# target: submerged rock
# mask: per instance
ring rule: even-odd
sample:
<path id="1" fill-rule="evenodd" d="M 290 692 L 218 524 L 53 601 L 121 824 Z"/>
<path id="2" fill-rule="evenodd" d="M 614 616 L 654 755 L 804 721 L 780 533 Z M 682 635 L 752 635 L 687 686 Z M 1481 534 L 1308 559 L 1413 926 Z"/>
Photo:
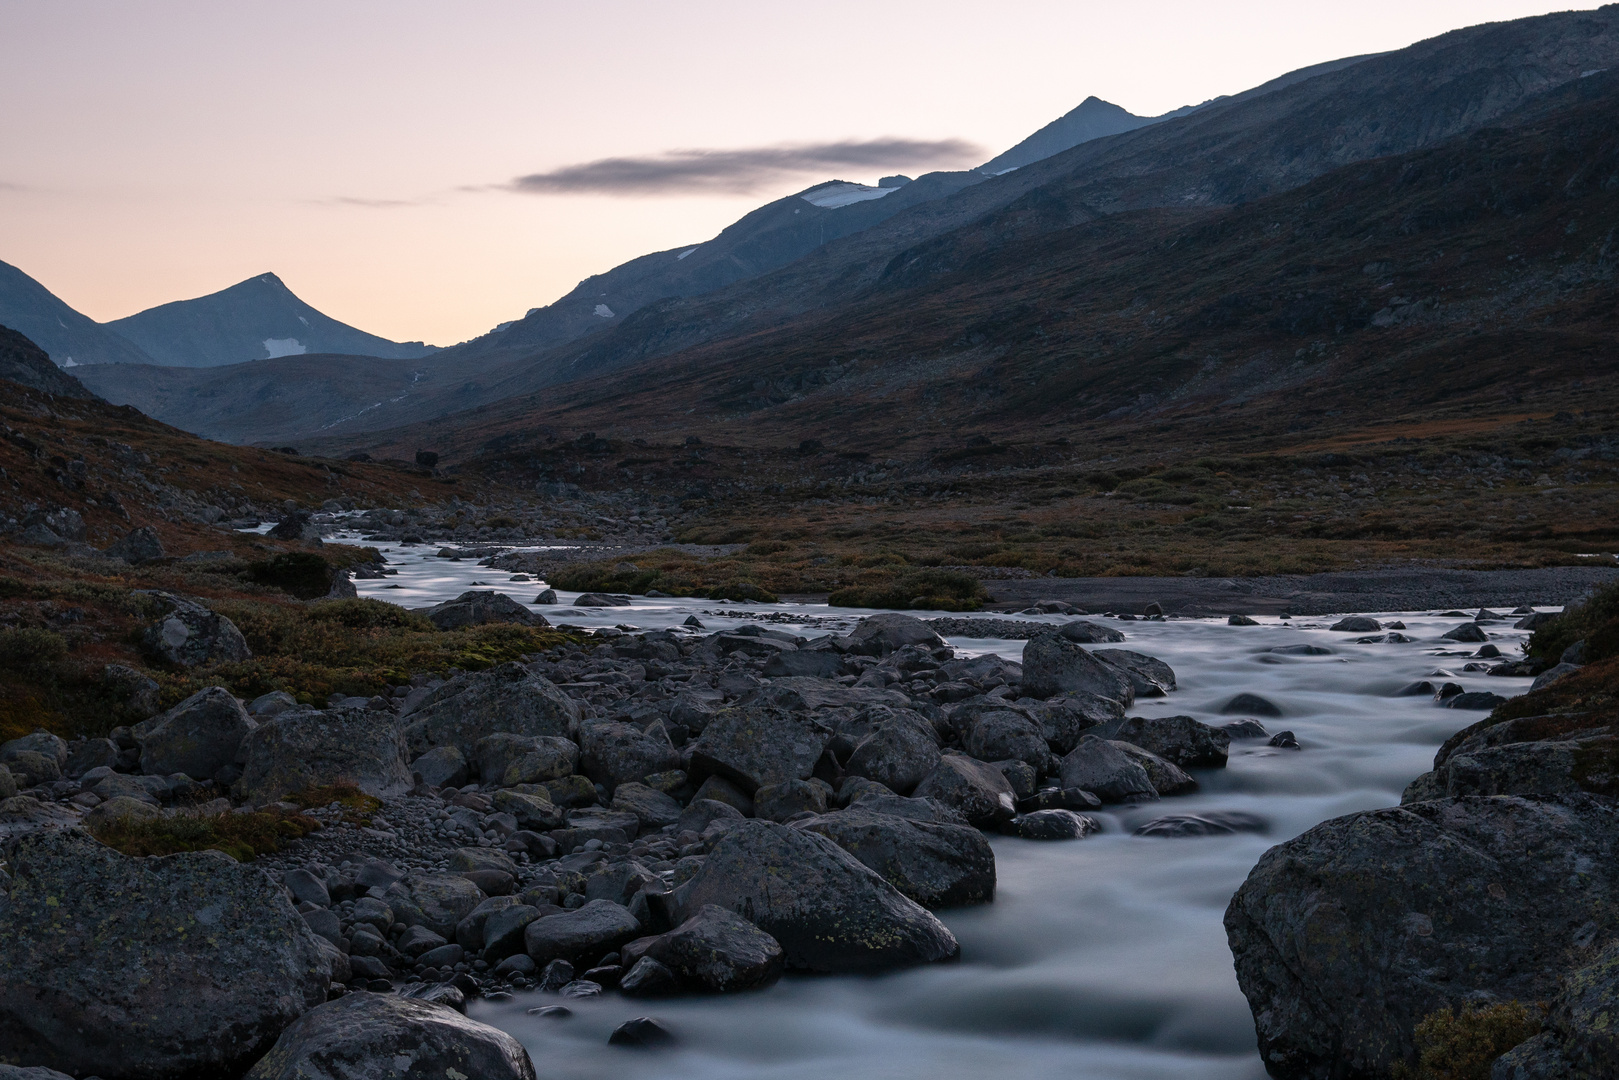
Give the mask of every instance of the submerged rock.
<path id="1" fill-rule="evenodd" d="M 623 959 L 634 970 L 643 958 L 650 959 L 672 976 L 679 988 L 714 994 L 758 989 L 776 982 L 783 970 L 783 949 L 773 937 L 725 907 L 703 904 L 693 915 L 665 934 L 635 942 L 623 950 Z M 644 995 L 669 992 L 671 988 L 645 968 L 633 987 Z"/>

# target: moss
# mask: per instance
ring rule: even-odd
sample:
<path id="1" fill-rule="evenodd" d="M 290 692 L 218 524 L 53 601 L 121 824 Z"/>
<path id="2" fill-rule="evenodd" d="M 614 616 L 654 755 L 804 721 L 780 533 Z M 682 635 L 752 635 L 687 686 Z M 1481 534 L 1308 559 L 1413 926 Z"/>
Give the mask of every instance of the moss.
<path id="1" fill-rule="evenodd" d="M 1488 1080 L 1492 1063 L 1500 1056 L 1538 1033 L 1542 1026 L 1540 1017 L 1521 1003 L 1513 1001 L 1475 1009 L 1466 1005 L 1459 1014 L 1447 1007 L 1431 1013 L 1418 1023 L 1412 1034 L 1418 1055 L 1415 1068 L 1402 1064 L 1395 1069 L 1396 1080 Z"/>
<path id="2" fill-rule="evenodd" d="M 156 856 L 188 851 L 219 850 L 242 862 L 250 861 L 259 855 L 274 853 L 289 843 L 319 829 L 319 822 L 305 814 L 272 809 L 244 813 L 227 813 L 216 815 L 162 817 L 147 819 L 119 818 L 92 827 L 92 834 L 103 843 L 129 856 Z"/>
<path id="3" fill-rule="evenodd" d="M 342 809 L 344 821 L 357 825 L 369 825 L 371 817 L 383 807 L 381 800 L 365 793 L 353 783 L 338 783 L 330 785 L 311 787 L 285 796 L 283 800 L 306 810 L 337 805 Z"/>

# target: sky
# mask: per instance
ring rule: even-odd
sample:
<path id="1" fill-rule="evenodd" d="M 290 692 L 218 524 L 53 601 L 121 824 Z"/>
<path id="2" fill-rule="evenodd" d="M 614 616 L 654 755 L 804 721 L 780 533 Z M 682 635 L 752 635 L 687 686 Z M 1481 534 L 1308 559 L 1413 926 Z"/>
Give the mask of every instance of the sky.
<path id="1" fill-rule="evenodd" d="M 1236 0 L 1232 2 L 1045 0 L 807 0 L 797 3 L 502 0 L 230 3 L 165 0 L 4 0 L 0 23 L 0 259 L 18 266 L 81 312 L 104 322 L 168 301 L 207 294 L 267 270 L 324 313 L 388 338 L 452 345 L 560 297 L 579 280 L 641 254 L 701 242 L 755 206 L 831 178 L 874 183 L 882 174 L 981 164 L 1093 94 L 1145 116 L 1242 90 L 1296 68 L 1348 55 L 1395 49 L 1460 26 L 1595 5 L 1506 0 Z"/>

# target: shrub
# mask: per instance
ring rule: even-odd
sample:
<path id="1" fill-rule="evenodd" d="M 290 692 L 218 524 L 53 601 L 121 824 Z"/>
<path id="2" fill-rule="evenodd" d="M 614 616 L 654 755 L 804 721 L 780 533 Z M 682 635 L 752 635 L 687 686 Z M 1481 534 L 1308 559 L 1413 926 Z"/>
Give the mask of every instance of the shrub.
<path id="1" fill-rule="evenodd" d="M 332 567 L 321 555 L 305 552 L 285 552 L 268 559 L 250 563 L 242 577 L 256 584 L 280 589 L 300 599 L 315 599 L 329 594 L 332 582 Z"/>
<path id="2" fill-rule="evenodd" d="M 309 610 L 307 617 L 310 621 L 320 623 L 333 623 L 352 629 L 402 629 L 428 631 L 433 629 L 431 622 L 423 615 L 384 601 L 368 598 L 350 598 L 322 602 Z"/>
<path id="3" fill-rule="evenodd" d="M 716 600 L 746 601 L 765 603 L 774 603 L 779 600 L 776 595 L 751 582 L 740 581 L 723 585 L 693 590 L 694 595 L 700 595 Z"/>
<path id="4" fill-rule="evenodd" d="M 906 573 L 886 583 L 848 587 L 832 592 L 828 602 L 834 606 L 926 610 L 967 611 L 979 610 L 986 596 L 982 584 L 973 576 L 962 572 L 937 569 L 923 569 Z"/>
<path id="5" fill-rule="evenodd" d="M 1488 1080 L 1493 1062 L 1500 1056 L 1538 1033 L 1542 1026 L 1539 1017 L 1517 1001 L 1475 1009 L 1468 1005 L 1458 1014 L 1447 1007 L 1427 1015 L 1415 1028 L 1413 1034 L 1418 1056 L 1415 1069 L 1402 1065 L 1395 1070 L 1396 1080 Z"/>
<path id="6" fill-rule="evenodd" d="M 1586 662 L 1594 662 L 1619 654 L 1619 581 L 1599 587 L 1581 606 L 1568 608 L 1563 614 L 1543 625 L 1534 632 L 1529 642 L 1528 651 L 1531 656 L 1555 663 L 1566 648 L 1580 640 L 1586 641 Z"/>
<path id="7" fill-rule="evenodd" d="M 92 828 L 95 838 L 128 856 L 150 856 L 202 850 L 219 850 L 242 862 L 278 851 L 286 844 L 320 828 L 319 822 L 305 814 L 266 809 L 242 814 L 228 812 L 216 815 L 162 817 L 148 819 L 118 818 Z"/>
<path id="8" fill-rule="evenodd" d="M 306 811 L 336 805 L 342 809 L 344 821 L 357 825 L 369 825 L 371 817 L 382 808 L 381 800 L 362 791 L 354 783 L 341 782 L 334 784 L 307 788 L 286 796 L 283 801 L 291 803 Z"/>
<path id="9" fill-rule="evenodd" d="M 67 652 L 67 641 L 59 634 L 48 630 L 31 628 L 0 628 L 0 668 L 38 670 L 45 668 L 63 658 Z"/>

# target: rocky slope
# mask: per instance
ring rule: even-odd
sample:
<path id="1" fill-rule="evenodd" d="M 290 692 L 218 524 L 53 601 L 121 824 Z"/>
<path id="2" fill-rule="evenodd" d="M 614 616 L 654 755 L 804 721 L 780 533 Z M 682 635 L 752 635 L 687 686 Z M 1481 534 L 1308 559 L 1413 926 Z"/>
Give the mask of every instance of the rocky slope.
<path id="1" fill-rule="evenodd" d="M 152 358 L 131 342 L 70 307 L 37 281 L 16 267 L 0 262 L 0 324 L 11 328 L 27 337 L 55 359 L 60 366 L 120 363 L 151 364 Z"/>

